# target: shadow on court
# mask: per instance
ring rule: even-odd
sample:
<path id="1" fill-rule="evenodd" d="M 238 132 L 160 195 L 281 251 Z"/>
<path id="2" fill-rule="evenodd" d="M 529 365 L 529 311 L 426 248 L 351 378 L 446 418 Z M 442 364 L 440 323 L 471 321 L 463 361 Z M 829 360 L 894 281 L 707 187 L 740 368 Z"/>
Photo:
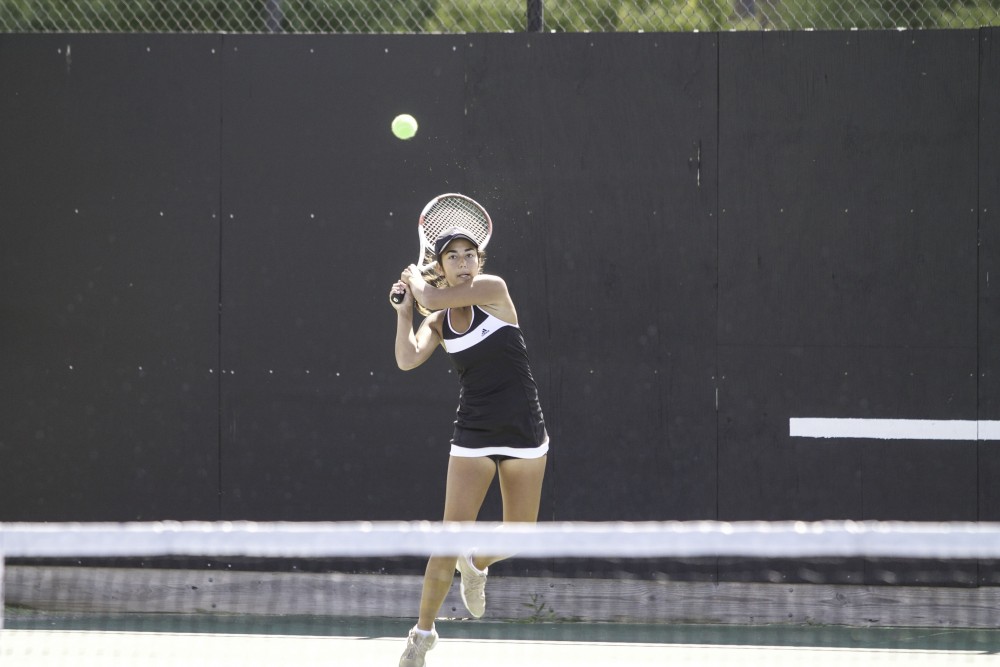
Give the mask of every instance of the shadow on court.
<path id="1" fill-rule="evenodd" d="M 439 620 L 436 625 L 442 638 L 458 640 L 484 640 L 543 642 L 734 646 L 931 651 L 959 651 L 992 654 L 1000 653 L 1000 629 L 847 627 L 815 626 L 670 624 L 522 623 L 455 620 Z M 262 616 L 195 614 L 94 614 L 40 613 L 8 608 L 5 615 L 5 628 L 24 630 L 130 632 L 202 634 L 343 637 L 362 639 L 404 638 L 413 621 L 409 619 L 351 618 L 311 616 Z"/>

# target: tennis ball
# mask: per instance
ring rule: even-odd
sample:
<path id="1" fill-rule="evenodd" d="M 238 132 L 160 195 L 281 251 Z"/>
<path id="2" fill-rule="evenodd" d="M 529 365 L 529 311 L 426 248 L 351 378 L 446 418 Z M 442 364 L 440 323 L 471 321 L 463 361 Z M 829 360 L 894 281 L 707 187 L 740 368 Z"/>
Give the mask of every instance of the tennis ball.
<path id="1" fill-rule="evenodd" d="M 413 137 L 416 133 L 418 128 L 418 124 L 415 118 L 408 114 L 401 114 L 394 118 L 391 125 L 392 132 L 398 139 L 407 140 Z"/>

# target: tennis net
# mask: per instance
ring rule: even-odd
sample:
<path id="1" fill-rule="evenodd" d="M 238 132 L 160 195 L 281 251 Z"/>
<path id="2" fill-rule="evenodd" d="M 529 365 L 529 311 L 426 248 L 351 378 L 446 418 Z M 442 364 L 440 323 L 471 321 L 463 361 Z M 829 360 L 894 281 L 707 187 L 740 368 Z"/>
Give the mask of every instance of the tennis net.
<path id="1" fill-rule="evenodd" d="M 490 567 L 486 616 L 474 621 L 463 604 L 456 579 L 436 621 L 443 649 L 427 656 L 428 667 L 516 660 L 531 664 L 693 663 L 820 661 L 835 656 L 852 664 L 876 658 L 936 659 L 928 664 L 972 664 L 1000 651 L 1000 523 L 757 522 L 542 523 L 535 525 L 412 523 L 222 523 L 164 522 L 125 524 L 0 524 L 3 608 L 0 661 L 4 666 L 154 664 L 396 664 L 417 614 L 427 556 L 476 552 L 517 554 Z"/>

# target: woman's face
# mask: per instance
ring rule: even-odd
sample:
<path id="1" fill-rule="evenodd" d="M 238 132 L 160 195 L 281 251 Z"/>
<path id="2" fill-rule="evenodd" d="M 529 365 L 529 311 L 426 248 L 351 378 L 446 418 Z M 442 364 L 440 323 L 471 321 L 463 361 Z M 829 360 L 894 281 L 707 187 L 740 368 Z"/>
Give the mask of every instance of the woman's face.
<path id="1" fill-rule="evenodd" d="M 458 285 L 472 280 L 479 273 L 479 253 L 477 247 L 471 242 L 466 239 L 456 239 L 447 245 L 440 257 L 440 263 L 447 281 L 449 285 Z"/>

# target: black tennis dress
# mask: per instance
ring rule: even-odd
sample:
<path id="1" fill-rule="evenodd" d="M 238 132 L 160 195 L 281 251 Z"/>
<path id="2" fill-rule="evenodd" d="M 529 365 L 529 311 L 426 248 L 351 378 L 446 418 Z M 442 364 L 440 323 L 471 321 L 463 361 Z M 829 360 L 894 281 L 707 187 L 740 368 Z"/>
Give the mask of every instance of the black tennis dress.
<path id="1" fill-rule="evenodd" d="M 451 455 L 464 457 L 507 456 L 518 458 L 537 458 L 547 454 L 549 441 L 521 330 L 518 326 L 502 320 L 473 305 L 473 320 L 467 332 L 456 332 L 451 325 L 451 309 L 446 312 L 442 329 L 444 347 L 457 371 L 461 386 L 457 415 L 451 446 Z"/>

